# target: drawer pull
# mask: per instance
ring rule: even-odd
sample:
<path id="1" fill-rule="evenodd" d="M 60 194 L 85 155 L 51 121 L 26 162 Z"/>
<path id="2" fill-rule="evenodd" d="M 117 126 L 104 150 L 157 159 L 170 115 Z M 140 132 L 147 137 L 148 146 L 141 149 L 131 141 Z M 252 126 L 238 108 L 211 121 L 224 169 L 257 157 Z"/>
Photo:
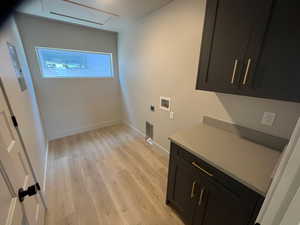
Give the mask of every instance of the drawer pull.
<path id="1" fill-rule="evenodd" d="M 199 206 L 201 206 L 203 200 L 203 196 L 204 194 L 205 188 L 202 188 L 201 191 L 198 203 Z"/>
<path id="2" fill-rule="evenodd" d="M 195 195 L 195 188 L 197 183 L 195 180 L 192 185 L 191 196 L 190 194 L 191 199 L 193 199 Z"/>
<path id="3" fill-rule="evenodd" d="M 204 169 L 199 166 L 196 162 L 192 162 L 193 167 L 194 166 L 206 174 L 211 177 L 214 175 L 210 173 Z"/>

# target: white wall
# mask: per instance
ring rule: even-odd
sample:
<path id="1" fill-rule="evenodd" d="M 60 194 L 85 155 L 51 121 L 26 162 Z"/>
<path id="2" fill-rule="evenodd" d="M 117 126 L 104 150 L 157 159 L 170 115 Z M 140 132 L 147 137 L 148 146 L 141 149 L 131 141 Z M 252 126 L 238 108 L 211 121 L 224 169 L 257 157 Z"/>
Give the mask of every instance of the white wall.
<path id="1" fill-rule="evenodd" d="M 29 69 L 26 59 L 21 40 L 14 20 L 12 18 L 11 21 L 7 23 L 5 27 L 1 27 L 0 40 L 0 74 L 14 114 L 19 122 L 19 128 L 32 164 L 34 170 L 40 184 L 43 185 L 45 179 L 47 148 L 47 142 L 44 133 L 41 121 L 38 107 Z M 20 90 L 15 72 L 13 68 L 11 58 L 10 58 L 7 46 L 7 42 L 8 42 L 16 47 L 17 52 L 28 89 L 23 92 Z"/>
<path id="2" fill-rule="evenodd" d="M 174 0 L 172 3 L 146 17 L 126 31 L 119 35 L 119 54 L 120 78 L 124 107 L 124 119 L 143 132 L 146 119 L 154 124 L 154 139 L 167 149 L 169 145 L 168 136 L 180 129 L 192 126 L 202 121 L 202 117 L 206 115 L 279 136 L 289 138 L 297 119 L 300 115 L 300 104 L 288 102 L 208 92 L 195 90 L 205 8 L 205 0 Z M 171 107 L 174 112 L 174 120 L 170 120 L 167 112 L 159 110 L 159 96 L 168 96 L 172 98 Z M 274 126 L 270 127 L 259 124 L 264 111 L 275 112 L 277 115 Z M 150 104 L 154 104 L 156 108 L 156 113 L 150 112 Z"/>
<path id="3" fill-rule="evenodd" d="M 68 135 L 112 124 L 119 123 L 121 119 L 121 103 L 120 90 L 118 78 L 117 51 L 117 34 L 113 32 L 103 31 L 71 24 L 31 16 L 23 14 L 17 14 L 16 19 L 24 45 L 30 68 L 45 129 L 48 139 L 53 139 Z M 110 78 L 62 79 L 46 79 L 41 77 L 35 50 L 36 46 L 90 51 L 109 52 L 113 53 L 115 78 Z"/>

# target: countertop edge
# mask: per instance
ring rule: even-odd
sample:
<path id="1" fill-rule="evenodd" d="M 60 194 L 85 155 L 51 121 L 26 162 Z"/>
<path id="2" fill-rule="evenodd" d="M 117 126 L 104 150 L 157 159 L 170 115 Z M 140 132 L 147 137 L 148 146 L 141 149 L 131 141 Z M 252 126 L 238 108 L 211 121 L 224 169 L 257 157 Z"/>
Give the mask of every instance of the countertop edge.
<path id="1" fill-rule="evenodd" d="M 194 155 L 202 160 L 206 162 L 210 165 L 214 167 L 232 178 L 233 179 L 239 182 L 244 185 L 250 189 L 263 196 L 264 197 L 266 196 L 266 192 L 262 190 L 260 190 L 254 186 L 252 185 L 240 178 L 235 176 L 235 175 L 223 168 L 216 164 L 212 162 L 208 159 L 197 153 L 191 149 L 178 142 L 171 137 L 167 138 L 172 142 L 179 146 L 183 148 L 190 153 Z"/>

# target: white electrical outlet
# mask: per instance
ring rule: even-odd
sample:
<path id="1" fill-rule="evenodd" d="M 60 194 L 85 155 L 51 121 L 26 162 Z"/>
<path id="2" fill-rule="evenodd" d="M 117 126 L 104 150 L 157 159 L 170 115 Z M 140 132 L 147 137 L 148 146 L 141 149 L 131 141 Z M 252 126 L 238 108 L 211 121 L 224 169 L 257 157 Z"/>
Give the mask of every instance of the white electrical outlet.
<path id="1" fill-rule="evenodd" d="M 261 122 L 261 124 L 268 126 L 272 126 L 275 120 L 276 116 L 276 114 L 272 112 L 264 112 Z"/>
<path id="2" fill-rule="evenodd" d="M 170 119 L 173 120 L 174 118 L 174 112 L 172 110 L 170 113 Z"/>

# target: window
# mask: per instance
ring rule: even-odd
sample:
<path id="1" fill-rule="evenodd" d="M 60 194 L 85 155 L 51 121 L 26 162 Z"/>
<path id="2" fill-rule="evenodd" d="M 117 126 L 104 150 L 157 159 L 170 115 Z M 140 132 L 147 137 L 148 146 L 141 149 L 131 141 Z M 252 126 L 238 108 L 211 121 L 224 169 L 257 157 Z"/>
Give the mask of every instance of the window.
<path id="1" fill-rule="evenodd" d="M 38 56 L 40 67 L 41 73 L 44 78 L 106 78 L 113 77 L 112 58 L 112 53 L 107 53 L 91 52 L 74 50 L 56 49 L 51 48 L 37 47 L 36 50 Z"/>

